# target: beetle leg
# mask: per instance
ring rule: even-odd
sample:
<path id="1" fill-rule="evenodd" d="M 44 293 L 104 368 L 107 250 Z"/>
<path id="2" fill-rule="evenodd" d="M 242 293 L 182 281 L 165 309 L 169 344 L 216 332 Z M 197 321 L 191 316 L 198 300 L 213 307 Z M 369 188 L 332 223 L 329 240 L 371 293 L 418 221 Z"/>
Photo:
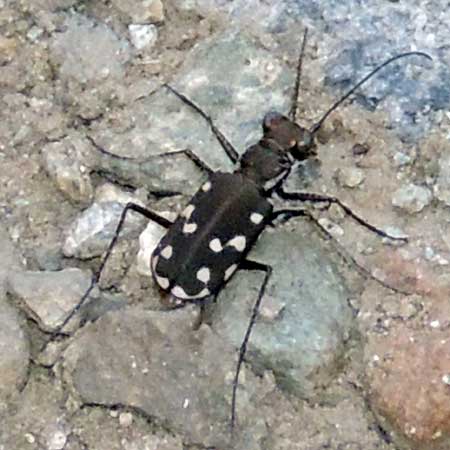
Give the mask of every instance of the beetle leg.
<path id="1" fill-rule="evenodd" d="M 295 217 L 307 217 L 312 220 L 316 220 L 312 214 L 309 210 L 305 209 L 294 209 L 284 208 L 279 210 L 273 211 L 268 224 L 272 226 L 275 226 L 274 222 L 281 216 L 283 216 L 281 223 L 284 223 Z"/>
<path id="2" fill-rule="evenodd" d="M 245 260 L 239 265 L 239 270 L 247 270 L 252 271 L 256 270 L 265 272 L 265 276 L 260 288 L 257 299 L 253 307 L 251 316 L 244 338 L 240 347 L 238 361 L 233 382 L 232 393 L 231 416 L 231 431 L 233 432 L 236 420 L 236 396 L 240 371 L 246 352 L 248 343 L 252 329 L 255 324 L 262 299 L 264 295 L 267 284 L 272 273 L 272 268 L 271 266 L 250 260 Z"/>
<path id="3" fill-rule="evenodd" d="M 168 84 L 163 85 L 182 101 L 193 109 L 204 118 L 209 125 L 212 131 L 228 157 L 233 164 L 236 164 L 239 159 L 239 154 L 228 140 L 223 134 L 215 125 L 211 117 L 204 112 L 200 107 L 191 100 Z"/>
<path id="4" fill-rule="evenodd" d="M 177 152 L 178 153 L 184 154 L 201 170 L 205 172 L 209 175 L 213 173 L 214 171 L 201 159 L 193 152 L 189 149 L 185 149 Z M 176 152 L 172 152 L 168 154 L 172 154 Z"/>
<path id="5" fill-rule="evenodd" d="M 273 226 L 273 221 L 280 216 L 284 216 L 282 222 L 283 223 L 293 218 L 301 216 L 306 217 L 314 223 L 319 228 L 320 232 L 324 235 L 325 239 L 333 242 L 333 244 L 340 255 L 345 261 L 355 266 L 362 276 L 368 277 L 388 289 L 400 294 L 409 295 L 411 292 L 404 291 L 393 286 L 374 276 L 371 271 L 358 262 L 339 242 L 319 221 L 310 211 L 303 209 L 287 209 L 281 209 L 273 212 L 270 220 Z"/>
<path id="6" fill-rule="evenodd" d="M 345 213 L 358 223 L 379 236 L 404 242 L 408 241 L 407 237 L 392 236 L 383 230 L 371 224 L 353 212 L 351 208 L 346 205 L 340 200 L 333 196 L 304 192 L 286 192 L 281 188 L 276 191 L 279 197 L 285 200 L 294 200 L 318 203 L 319 202 L 328 203 L 328 205 L 335 204 L 339 206 Z"/>
<path id="7" fill-rule="evenodd" d="M 121 214 L 119 221 L 112 239 L 108 246 L 99 268 L 92 277 L 90 286 L 70 313 L 64 320 L 60 326 L 51 333 L 50 341 L 60 335 L 67 335 L 67 333 L 62 333 L 61 331 L 79 310 L 88 298 L 91 292 L 99 280 L 102 272 L 111 254 L 113 249 L 117 242 L 120 233 L 122 229 L 129 211 L 133 211 L 140 214 L 166 228 L 171 226 L 172 222 L 154 212 L 134 203 L 127 203 Z M 46 348 L 47 343 L 43 346 L 42 350 Z"/>

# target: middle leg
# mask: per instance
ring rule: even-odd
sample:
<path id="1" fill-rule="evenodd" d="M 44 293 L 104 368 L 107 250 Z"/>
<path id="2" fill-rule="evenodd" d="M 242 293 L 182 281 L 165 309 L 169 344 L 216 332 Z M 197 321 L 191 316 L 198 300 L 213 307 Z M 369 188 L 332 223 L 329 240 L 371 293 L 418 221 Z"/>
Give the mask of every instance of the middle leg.
<path id="1" fill-rule="evenodd" d="M 383 230 L 371 224 L 353 212 L 351 208 L 346 205 L 340 200 L 337 197 L 313 193 L 303 192 L 287 192 L 280 188 L 276 192 L 279 197 L 285 200 L 294 200 L 306 202 L 321 203 L 327 203 L 328 205 L 335 204 L 339 206 L 345 213 L 358 223 L 379 236 L 404 242 L 408 241 L 408 237 L 400 237 L 391 235 Z"/>
<path id="2" fill-rule="evenodd" d="M 269 224 L 274 226 L 273 222 L 280 216 L 284 216 L 282 223 L 286 222 L 295 217 L 305 217 L 314 223 L 327 241 L 332 241 L 341 257 L 348 263 L 356 267 L 362 276 L 370 278 L 385 288 L 397 293 L 405 295 L 410 295 L 411 293 L 394 287 L 373 275 L 371 271 L 358 262 L 339 242 L 320 222 L 311 212 L 305 209 L 296 209 L 284 208 L 273 212 Z"/>

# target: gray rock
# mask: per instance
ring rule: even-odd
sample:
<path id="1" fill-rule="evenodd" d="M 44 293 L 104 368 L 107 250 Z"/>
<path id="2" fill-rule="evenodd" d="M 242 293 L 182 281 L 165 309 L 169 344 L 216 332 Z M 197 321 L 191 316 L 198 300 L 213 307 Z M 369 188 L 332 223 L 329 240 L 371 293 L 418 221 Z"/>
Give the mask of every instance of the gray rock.
<path id="1" fill-rule="evenodd" d="M 279 312 L 268 319 L 263 317 L 258 322 L 250 338 L 249 353 L 246 359 L 256 367 L 273 369 L 277 382 L 290 392 L 303 396 L 313 397 L 315 388 L 325 385 L 339 373 L 345 348 L 352 326 L 351 312 L 347 304 L 348 294 L 344 284 L 317 233 L 305 222 L 302 230 L 297 232 L 281 229 L 264 234 L 248 258 L 273 265 L 273 274 L 264 297 L 262 307 L 276 300 Z M 230 283 L 219 295 L 216 312 L 213 317 L 213 327 L 217 333 L 237 347 L 241 344 L 249 319 L 250 311 L 256 299 L 263 277 L 262 273 L 239 271 Z"/>
<path id="2" fill-rule="evenodd" d="M 0 422 L 0 446 L 9 450 L 21 450 L 33 448 L 57 449 L 62 440 L 61 432 L 67 437 L 70 432 L 70 426 L 67 422 L 64 402 L 65 397 L 60 382 L 52 378 L 44 377 L 42 371 L 32 371 L 29 379 L 20 396 Z"/>
<path id="3" fill-rule="evenodd" d="M 415 141 L 438 119 L 430 111 L 448 108 L 450 102 L 448 61 L 449 56 L 445 46 L 450 29 L 449 24 L 441 20 L 438 4 L 425 6 L 418 0 L 406 3 L 390 2 L 361 6 L 358 0 L 323 2 L 311 2 L 307 0 L 279 0 L 268 2 L 264 0 L 238 0 L 231 2 L 216 0 L 182 0 L 179 6 L 187 10 L 202 11 L 205 15 L 221 12 L 229 23 L 241 28 L 250 29 L 260 33 L 270 33 L 271 40 L 283 41 L 283 48 L 293 51 L 299 46 L 299 37 L 307 24 L 310 29 L 310 42 L 317 43 L 319 58 L 326 63 L 320 72 L 311 75 L 313 62 L 303 68 L 304 73 L 313 77 L 322 78 L 325 71 L 325 84 L 334 91 L 336 98 L 346 91 L 377 65 L 391 56 L 417 48 L 439 58 L 434 58 L 433 69 L 424 58 L 412 57 L 383 70 L 357 93 L 356 99 L 364 108 L 371 109 L 378 107 L 390 116 L 389 125 L 404 139 Z M 312 51 L 307 47 L 307 54 Z"/>
<path id="4" fill-rule="evenodd" d="M 172 431 L 181 434 L 185 443 L 198 444 L 208 447 L 225 448 L 230 439 L 229 430 L 231 386 L 235 364 L 235 351 L 226 345 L 205 324 L 194 332 L 193 328 L 198 319 L 193 306 L 166 312 L 144 311 L 135 307 L 119 313 L 113 312 L 102 317 L 96 322 L 87 326 L 79 333 L 64 354 L 65 374 L 84 402 L 105 405 L 125 405 L 135 408 L 160 422 L 169 426 Z M 246 426 L 262 424 L 263 420 L 250 402 L 251 386 L 249 391 L 245 388 L 239 390 L 240 397 L 239 406 L 246 412 L 239 417 L 246 449 L 260 449 L 256 442 L 263 432 Z M 256 382 L 254 377 L 246 372 L 246 383 Z"/>
<path id="5" fill-rule="evenodd" d="M 450 156 L 445 151 L 439 160 L 439 173 L 434 190 L 436 198 L 443 202 L 448 206 L 450 206 Z"/>
<path id="6" fill-rule="evenodd" d="M 63 246 L 63 252 L 65 256 L 85 259 L 102 255 L 110 243 L 114 235 L 121 215 L 124 209 L 124 204 L 116 202 L 106 202 L 104 203 L 94 203 L 82 213 L 70 227 L 67 232 L 67 236 Z M 126 237 L 140 228 L 143 223 L 143 217 L 136 214 L 130 213 L 121 232 L 121 237 Z"/>
<path id="7" fill-rule="evenodd" d="M 15 309 L 9 305 L 0 291 L 0 411 L 7 400 L 8 400 L 22 388 L 27 378 L 30 353 L 28 338 L 21 326 L 21 321 Z"/>
<path id="8" fill-rule="evenodd" d="M 93 195 L 93 187 L 86 167 L 82 165 L 81 158 L 76 149 L 71 146 L 69 138 L 62 141 L 50 143 L 45 146 L 42 150 L 42 155 L 44 159 L 44 164 L 47 172 L 54 180 L 58 187 L 70 200 L 84 204 L 88 204 L 91 200 Z"/>
<path id="9" fill-rule="evenodd" d="M 39 324 L 45 331 L 53 331 L 60 325 L 82 297 L 83 293 L 88 289 L 91 281 L 91 276 L 79 269 L 67 269 L 56 272 L 35 272 L 29 271 L 12 273 L 9 278 L 9 291 L 21 301 L 25 309 Z"/>
<path id="10" fill-rule="evenodd" d="M 410 183 L 403 186 L 393 193 L 392 202 L 393 205 L 404 210 L 410 214 L 418 213 L 425 207 L 431 203 L 433 197 L 432 193 L 428 188 Z"/>
<path id="11" fill-rule="evenodd" d="M 45 431 L 46 435 L 46 445 L 48 450 L 62 450 L 65 446 L 68 437 L 66 432 L 63 427 L 62 427 L 57 424 L 52 424 L 51 426 L 47 427 Z"/>
<path id="12" fill-rule="evenodd" d="M 32 11 L 39 13 L 43 11 L 54 11 L 68 9 L 73 6 L 76 2 L 76 0 L 23 0 L 22 3 L 23 7 Z"/>
<path id="13" fill-rule="evenodd" d="M 400 151 L 396 151 L 393 157 L 393 161 L 396 167 L 402 167 L 408 165 L 413 161 L 413 157 L 410 155 L 406 153 Z"/>
<path id="14" fill-rule="evenodd" d="M 96 405 L 84 407 L 82 411 L 77 413 L 72 421 L 77 439 L 74 439 L 74 435 L 70 436 L 69 442 L 64 449 L 71 450 L 81 450 L 85 449 L 106 450 L 186 450 L 180 436 L 175 436 L 169 431 L 161 431 L 153 432 L 153 426 L 149 427 L 148 419 L 141 412 L 119 407 L 109 409 Z M 132 418 L 132 425 L 125 428 L 121 423 L 125 416 L 125 425 L 129 423 L 127 419 Z M 73 446 L 74 442 L 79 445 Z"/>
<path id="15" fill-rule="evenodd" d="M 8 230 L 0 223 L 0 297 L 3 297 L 8 276 L 10 272 L 19 271 L 23 268 L 20 260 L 19 255 L 12 242 L 9 236 Z"/>
<path id="16" fill-rule="evenodd" d="M 59 72 L 62 79 L 74 79 L 81 83 L 93 82 L 97 83 L 109 77 L 121 77 L 124 72 L 124 64 L 130 59 L 130 49 L 127 41 L 118 37 L 112 30 L 103 23 L 96 23 L 79 14 L 67 15 L 64 31 L 55 34 L 50 47 L 52 63 L 59 65 Z"/>
<path id="17" fill-rule="evenodd" d="M 99 125 L 93 134 L 94 140 L 108 152 L 98 155 L 97 167 L 124 182 L 136 186 L 145 186 L 151 191 L 171 190 L 193 193 L 199 184 L 201 175 L 198 169 L 183 155 L 160 155 L 189 148 L 213 168 L 231 169 L 231 165 L 216 139 L 203 119 L 167 89 L 162 88 L 158 92 L 137 102 L 123 111 L 124 120 L 130 116 L 134 120 L 125 131 L 119 133 L 113 128 Z M 184 63 L 177 77 L 171 84 L 210 114 L 219 128 L 240 152 L 260 137 L 262 116 L 271 108 L 286 113 L 290 99 L 285 91 L 293 86 L 294 73 L 270 53 L 262 48 L 243 33 L 234 32 L 225 36 L 219 36 L 201 44 L 192 52 Z"/>
<path id="18" fill-rule="evenodd" d="M 112 4 L 122 12 L 126 14 L 135 23 L 141 24 L 150 23 L 160 23 L 164 21 L 164 6 L 162 0 L 143 0 L 139 1 L 129 0 L 113 0 Z"/>
<path id="19" fill-rule="evenodd" d="M 199 186 L 204 175 L 198 169 L 187 157 L 173 149 L 164 155 L 164 151 L 152 157 L 119 157 L 113 154 L 97 154 L 93 170 L 99 170 L 106 174 L 108 178 L 119 183 L 138 188 L 143 187 L 152 192 L 161 194 L 174 193 L 183 193 L 193 194 Z M 141 130 L 136 131 L 136 136 L 124 137 L 124 142 L 120 136 L 114 136 L 114 130 L 104 130 L 101 138 L 97 137 L 103 144 L 107 148 L 113 152 L 117 149 L 131 151 L 151 153 L 152 145 L 144 136 L 140 136 Z M 140 107 L 136 105 L 136 111 Z"/>
<path id="20" fill-rule="evenodd" d="M 28 339 L 22 327 L 21 320 L 17 312 L 7 301 L 6 297 L 8 280 L 12 273 L 18 273 L 22 270 L 18 255 L 10 239 L 6 228 L 0 225 L 0 414 L 7 401 L 22 388 L 26 380 L 28 372 L 29 356 L 29 344 Z"/>
<path id="21" fill-rule="evenodd" d="M 276 0 L 269 3 L 259 0 L 239 0 L 231 2 L 225 2 L 218 0 L 180 0 L 179 7 L 185 10 L 190 10 L 199 11 L 210 14 L 214 11 L 223 11 L 233 24 L 237 24 L 243 27 L 248 26 L 259 27 L 267 31 L 271 29 L 281 28 L 285 15 L 289 12 L 292 14 L 294 5 L 290 5 L 284 0 Z M 309 8 L 304 8 L 304 13 L 308 11 Z M 287 11 L 288 7 L 291 11 Z"/>
<path id="22" fill-rule="evenodd" d="M 173 437 L 168 434 L 164 437 L 156 436 L 149 436 L 146 440 L 145 444 L 151 449 L 154 448 L 160 450 L 184 450 L 185 448 L 183 444 L 179 438 Z"/>

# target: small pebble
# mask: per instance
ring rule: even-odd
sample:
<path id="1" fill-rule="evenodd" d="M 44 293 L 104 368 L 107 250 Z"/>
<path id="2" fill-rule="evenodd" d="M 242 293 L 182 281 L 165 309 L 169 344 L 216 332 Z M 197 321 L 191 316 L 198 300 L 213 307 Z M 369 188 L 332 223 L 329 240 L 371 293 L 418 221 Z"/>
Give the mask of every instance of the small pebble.
<path id="1" fill-rule="evenodd" d="M 61 430 L 56 430 L 49 439 L 47 443 L 48 450 L 62 450 L 64 447 L 67 441 L 67 437 L 65 433 Z"/>
<path id="2" fill-rule="evenodd" d="M 151 47 L 155 45 L 158 36 L 157 29 L 155 25 L 150 25 L 130 24 L 128 28 L 130 34 L 130 38 L 133 45 L 136 49 L 140 50 L 146 47 Z"/>
<path id="3" fill-rule="evenodd" d="M 358 143 L 352 147 L 352 154 L 355 156 L 359 156 L 364 155 L 368 153 L 370 149 L 366 144 L 362 144 Z"/>
<path id="4" fill-rule="evenodd" d="M 31 433 L 25 433 L 24 438 L 25 436 L 25 439 L 28 443 L 33 444 L 35 441 L 36 440 L 33 434 Z"/>
<path id="5" fill-rule="evenodd" d="M 418 213 L 419 212 L 431 203 L 433 197 L 431 192 L 428 188 L 410 183 L 401 187 L 393 193 L 392 202 L 393 206 L 397 207 L 404 210 L 410 214 Z"/>
<path id="6" fill-rule="evenodd" d="M 410 164 L 412 160 L 411 156 L 402 152 L 397 152 L 395 153 L 393 158 L 394 164 L 396 167 L 401 167 Z"/>
<path id="7" fill-rule="evenodd" d="M 120 413 L 119 418 L 119 422 L 122 427 L 128 427 L 132 425 L 133 421 L 133 417 L 131 413 L 127 412 L 123 413 Z"/>
<path id="8" fill-rule="evenodd" d="M 338 169 L 336 173 L 337 181 L 341 186 L 350 188 L 354 188 L 361 184 L 364 180 L 365 176 L 363 171 L 357 168 L 345 168 L 341 169 Z"/>
<path id="9" fill-rule="evenodd" d="M 339 237 L 344 235 L 344 231 L 343 228 L 326 218 L 320 218 L 318 221 L 321 226 L 333 236 L 335 237 Z"/>

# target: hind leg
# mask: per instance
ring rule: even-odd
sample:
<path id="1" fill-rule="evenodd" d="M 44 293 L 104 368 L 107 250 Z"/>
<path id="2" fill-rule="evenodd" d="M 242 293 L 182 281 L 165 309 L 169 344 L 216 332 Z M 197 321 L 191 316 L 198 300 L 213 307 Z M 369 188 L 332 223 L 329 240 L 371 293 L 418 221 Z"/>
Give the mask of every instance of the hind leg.
<path id="1" fill-rule="evenodd" d="M 58 336 L 62 335 L 67 336 L 67 333 L 62 333 L 63 329 L 80 309 L 89 297 L 91 292 L 100 279 L 102 272 L 118 240 L 128 215 L 132 211 L 141 215 L 167 229 L 172 225 L 172 222 L 156 213 L 152 211 L 134 203 L 128 203 L 125 207 L 122 212 L 113 237 L 107 249 L 99 267 L 92 277 L 91 283 L 89 287 L 75 307 L 68 315 L 57 329 L 52 332 L 50 340 L 52 340 Z M 45 348 L 48 342 L 44 345 L 43 349 Z"/>

